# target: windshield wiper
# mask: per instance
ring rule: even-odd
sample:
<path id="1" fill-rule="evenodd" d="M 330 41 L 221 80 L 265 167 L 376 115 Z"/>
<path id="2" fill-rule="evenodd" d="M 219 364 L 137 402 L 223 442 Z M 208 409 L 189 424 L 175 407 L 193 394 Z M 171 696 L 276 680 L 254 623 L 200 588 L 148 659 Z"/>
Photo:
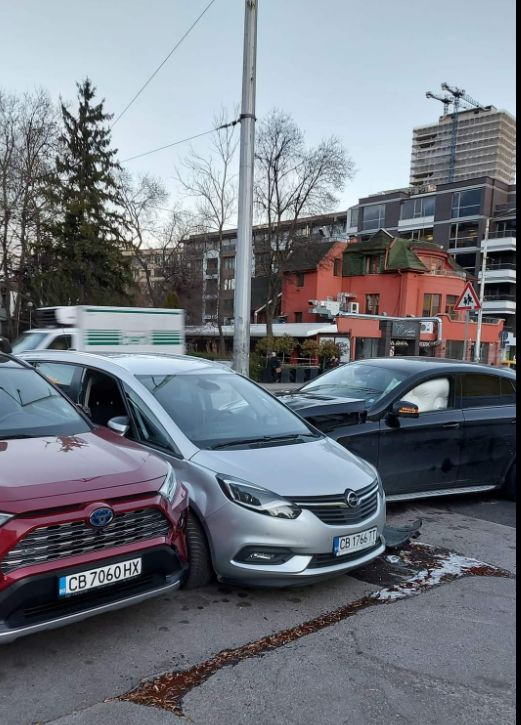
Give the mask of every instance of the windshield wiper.
<path id="1" fill-rule="evenodd" d="M 210 450 L 216 450 L 240 446 L 255 446 L 262 445 L 273 442 L 294 441 L 299 441 L 310 438 L 316 439 L 322 436 L 312 433 L 300 433 L 298 434 L 288 434 L 276 436 L 265 436 L 258 438 L 239 439 L 225 442 L 211 446 Z"/>

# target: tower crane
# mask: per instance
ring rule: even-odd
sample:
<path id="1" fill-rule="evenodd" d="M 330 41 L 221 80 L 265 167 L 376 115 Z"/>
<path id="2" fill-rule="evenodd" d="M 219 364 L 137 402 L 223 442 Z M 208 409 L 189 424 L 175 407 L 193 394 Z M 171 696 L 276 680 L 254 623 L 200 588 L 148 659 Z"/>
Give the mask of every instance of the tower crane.
<path id="1" fill-rule="evenodd" d="M 452 119 L 452 127 L 449 172 L 448 182 L 454 181 L 457 157 L 457 145 L 459 122 L 459 114 L 461 110 L 467 110 L 470 108 L 475 108 L 479 110 L 485 110 L 484 106 L 467 94 L 465 90 L 457 87 L 451 86 L 445 82 L 441 84 L 441 89 L 449 95 L 439 96 L 427 91 L 426 97 L 441 101 L 444 105 L 444 115 L 448 116 L 450 106 L 453 106 Z"/>

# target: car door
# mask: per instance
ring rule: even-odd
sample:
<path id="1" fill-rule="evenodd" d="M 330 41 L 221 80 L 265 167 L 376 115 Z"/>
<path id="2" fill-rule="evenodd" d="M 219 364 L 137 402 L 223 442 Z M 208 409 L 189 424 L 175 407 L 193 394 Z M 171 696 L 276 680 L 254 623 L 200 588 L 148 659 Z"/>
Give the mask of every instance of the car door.
<path id="1" fill-rule="evenodd" d="M 420 494 L 454 488 L 460 485 L 460 464 L 463 439 L 463 412 L 458 406 L 456 383 L 454 376 L 446 374 L 417 381 L 411 389 L 403 391 L 392 403 L 389 409 L 401 399 L 418 405 L 420 412 L 418 418 L 396 418 L 388 413 L 380 420 L 380 438 L 378 466 L 387 495 Z"/>
<path id="2" fill-rule="evenodd" d="M 463 424 L 464 440 L 461 465 L 462 476 L 467 486 L 488 485 L 501 485 L 515 456 L 516 444 L 516 391 L 515 380 L 498 375 L 491 371 L 490 373 L 478 372 L 466 372 L 458 377 L 463 415 Z"/>

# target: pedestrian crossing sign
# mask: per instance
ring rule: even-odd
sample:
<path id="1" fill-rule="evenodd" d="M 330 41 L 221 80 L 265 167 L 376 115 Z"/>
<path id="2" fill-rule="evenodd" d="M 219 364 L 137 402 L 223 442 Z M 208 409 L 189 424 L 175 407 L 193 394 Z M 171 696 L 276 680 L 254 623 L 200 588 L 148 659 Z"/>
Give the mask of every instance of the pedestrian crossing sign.
<path id="1" fill-rule="evenodd" d="M 481 309 L 481 305 L 477 294 L 472 284 L 468 282 L 454 309 L 460 311 L 464 310 L 467 311 L 477 311 Z"/>

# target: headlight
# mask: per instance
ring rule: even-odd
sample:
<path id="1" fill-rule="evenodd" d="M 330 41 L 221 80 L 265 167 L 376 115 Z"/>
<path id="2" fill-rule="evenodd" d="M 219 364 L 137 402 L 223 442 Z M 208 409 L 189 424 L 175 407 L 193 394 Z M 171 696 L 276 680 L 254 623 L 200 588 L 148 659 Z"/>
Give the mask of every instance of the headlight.
<path id="1" fill-rule="evenodd" d="M 3 513 L 0 513 L 0 527 L 4 525 L 9 520 L 12 518 L 12 515 Z"/>
<path id="2" fill-rule="evenodd" d="M 174 500 L 177 489 L 177 479 L 174 471 L 171 465 L 168 463 L 168 472 L 164 482 L 159 492 L 162 497 L 169 503 L 171 504 Z"/>
<path id="3" fill-rule="evenodd" d="M 274 493 L 268 490 L 229 476 L 218 476 L 218 480 L 226 496 L 231 500 L 241 506 L 260 513 L 277 518 L 290 519 L 296 519 L 302 513 L 302 509 L 286 500 Z"/>

